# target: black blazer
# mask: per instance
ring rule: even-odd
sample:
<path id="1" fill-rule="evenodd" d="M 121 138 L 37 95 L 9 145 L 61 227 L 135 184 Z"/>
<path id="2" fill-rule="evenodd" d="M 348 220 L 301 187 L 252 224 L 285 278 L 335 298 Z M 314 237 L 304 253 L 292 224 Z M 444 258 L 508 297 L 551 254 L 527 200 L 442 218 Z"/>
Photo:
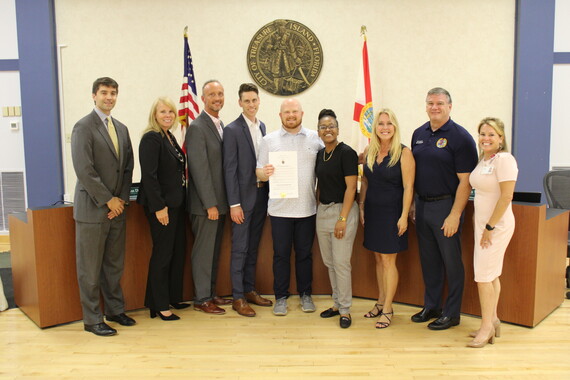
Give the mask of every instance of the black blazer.
<path id="1" fill-rule="evenodd" d="M 151 131 L 144 134 L 139 145 L 139 160 L 141 168 L 141 181 L 137 201 L 140 204 L 147 207 L 153 213 L 162 209 L 166 206 L 170 208 L 176 208 L 183 205 L 185 197 L 185 189 L 183 186 L 183 175 L 185 171 L 185 158 L 183 154 L 182 155 L 184 161 L 180 161 L 179 156 L 176 150 L 169 141 L 167 136 L 157 132 Z M 182 152 L 173 135 L 171 138 L 177 149 Z"/>

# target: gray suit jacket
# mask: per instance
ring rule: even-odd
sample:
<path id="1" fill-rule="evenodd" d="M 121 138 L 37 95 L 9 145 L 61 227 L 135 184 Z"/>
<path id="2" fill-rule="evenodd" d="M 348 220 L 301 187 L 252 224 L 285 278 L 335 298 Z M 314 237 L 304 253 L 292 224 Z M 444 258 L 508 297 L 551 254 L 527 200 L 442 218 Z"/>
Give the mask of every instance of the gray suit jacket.
<path id="1" fill-rule="evenodd" d="M 257 162 L 252 137 L 248 126 L 242 114 L 234 121 L 227 126 L 224 130 L 223 152 L 224 158 L 224 171 L 228 201 L 229 205 L 234 205 L 239 203 L 244 211 L 250 211 L 254 208 L 257 195 L 256 186 L 257 178 L 255 172 Z M 266 128 L 264 123 L 260 122 L 260 131 L 263 137 L 266 133 Z"/>
<path id="2" fill-rule="evenodd" d="M 74 200 L 74 217 L 76 221 L 90 223 L 100 223 L 106 221 L 109 210 L 106 204 L 113 196 L 119 197 L 128 203 L 133 171 L 133 153 L 128 130 L 125 125 L 113 118 L 113 122 L 117 132 L 120 153 L 118 158 L 106 127 L 95 111 L 92 112 L 77 122 L 73 129 L 71 140 L 72 159 L 77 179 Z M 117 218 L 125 218 L 124 212 Z"/>
<path id="3" fill-rule="evenodd" d="M 216 205 L 220 214 L 226 214 L 228 210 L 222 164 L 222 141 L 214 123 L 206 112 L 202 111 L 200 115 L 191 123 L 187 131 L 185 139 L 189 176 L 188 196 L 187 209 L 193 215 L 207 215 L 207 209 Z"/>

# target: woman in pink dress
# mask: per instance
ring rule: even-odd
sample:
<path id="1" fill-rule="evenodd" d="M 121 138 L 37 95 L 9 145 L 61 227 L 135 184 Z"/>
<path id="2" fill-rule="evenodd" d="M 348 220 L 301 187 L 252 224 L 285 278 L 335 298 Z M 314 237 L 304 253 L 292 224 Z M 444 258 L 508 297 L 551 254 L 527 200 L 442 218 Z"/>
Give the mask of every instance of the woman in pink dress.
<path id="1" fill-rule="evenodd" d="M 475 190 L 474 209 L 474 271 L 480 300 L 482 317 L 480 329 L 470 334 L 474 338 L 467 347 L 479 348 L 489 343 L 494 343 L 494 338 L 500 336 L 500 321 L 497 315 L 497 306 L 500 293 L 500 284 L 499 277 L 502 271 L 504 254 L 514 232 L 515 224 L 511 203 L 518 173 L 517 164 L 514 157 L 507 151 L 507 145 L 505 139 L 504 124 L 500 119 L 488 117 L 482 120 L 478 126 L 480 154 L 480 161 L 478 165 L 470 175 L 470 183 Z"/>

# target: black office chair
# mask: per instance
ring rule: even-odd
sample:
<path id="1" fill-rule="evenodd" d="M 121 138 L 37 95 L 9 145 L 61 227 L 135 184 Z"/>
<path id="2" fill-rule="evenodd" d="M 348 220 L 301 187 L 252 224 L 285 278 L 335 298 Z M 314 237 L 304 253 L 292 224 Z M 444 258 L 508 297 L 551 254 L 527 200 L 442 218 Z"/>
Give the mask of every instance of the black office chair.
<path id="1" fill-rule="evenodd" d="M 545 175 L 543 183 L 549 208 L 570 209 L 570 170 L 558 170 L 556 171 L 551 171 Z M 566 273 L 566 282 L 567 288 L 570 288 L 570 266 L 567 266 Z M 570 233 L 569 231 L 568 242 L 568 252 L 567 256 L 570 257 Z M 565 295 L 570 299 L 570 291 Z"/>

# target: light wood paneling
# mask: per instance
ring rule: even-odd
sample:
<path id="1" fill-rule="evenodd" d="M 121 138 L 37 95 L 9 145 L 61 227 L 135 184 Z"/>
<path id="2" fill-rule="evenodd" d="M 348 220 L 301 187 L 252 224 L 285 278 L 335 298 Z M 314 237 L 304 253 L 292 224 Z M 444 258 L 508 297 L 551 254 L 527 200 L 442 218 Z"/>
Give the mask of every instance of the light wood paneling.
<path id="1" fill-rule="evenodd" d="M 10 240 L 9 235 L 0 235 L 0 252 L 6 252 L 10 250 Z"/>
<path id="2" fill-rule="evenodd" d="M 0 333 L 2 337 L 0 348 L 0 379 L 13 379 L 31 376 L 42 379 L 137 379 L 158 377 L 192 379 L 376 379 L 461 379 L 465 380 L 502 379 L 526 380 L 549 379 L 567 379 L 570 375 L 570 299 L 534 329 L 503 323 L 501 337 L 493 344 L 480 349 L 465 348 L 470 339 L 467 334 L 478 327 L 480 319 L 463 315 L 460 325 L 445 331 L 431 331 L 423 324 L 412 323 L 409 318 L 418 308 L 396 304 L 392 327 L 382 330 L 373 329 L 375 320 L 364 319 L 363 314 L 374 304 L 371 300 L 354 299 L 352 310 L 353 326 L 346 330 L 338 328 L 338 318 L 322 319 L 317 314 L 332 304 L 329 296 L 315 296 L 317 312 L 308 314 L 300 311 L 298 296 L 289 299 L 289 314 L 284 317 L 273 316 L 270 308 L 253 306 L 258 314 L 255 318 L 240 317 L 227 306 L 228 314 L 221 316 L 213 316 L 187 309 L 176 312 L 182 320 L 169 322 L 149 318 L 147 309 L 128 313 L 138 321 L 134 327 L 118 327 L 118 337 L 102 338 L 83 331 L 83 324 L 79 322 L 42 330 L 36 327 L 17 308 L 0 313 Z"/>

